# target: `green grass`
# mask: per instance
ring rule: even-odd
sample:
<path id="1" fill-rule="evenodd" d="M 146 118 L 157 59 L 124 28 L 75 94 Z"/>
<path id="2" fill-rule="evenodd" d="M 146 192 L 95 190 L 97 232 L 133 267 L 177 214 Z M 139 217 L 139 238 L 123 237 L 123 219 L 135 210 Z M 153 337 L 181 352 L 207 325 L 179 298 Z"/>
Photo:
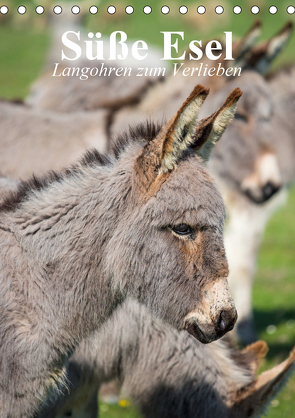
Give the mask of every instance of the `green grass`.
<path id="1" fill-rule="evenodd" d="M 100 410 L 99 417 L 102 418 L 118 418 L 116 417 L 123 418 L 140 418 L 139 414 L 129 401 L 126 406 L 113 405 L 109 405 L 102 403 L 100 403 Z"/>
<path id="2" fill-rule="evenodd" d="M 29 93 L 29 85 L 38 77 L 48 45 L 48 37 L 46 33 L 39 33 L 38 31 L 18 29 L 12 30 L 6 26 L 0 26 L 0 47 L 1 71 L 0 96 L 7 98 L 23 98 Z"/>
<path id="3" fill-rule="evenodd" d="M 255 320 L 260 338 L 268 343 L 270 350 L 267 357 L 267 361 L 263 364 L 263 369 L 271 367 L 284 359 L 295 344 L 295 229 L 295 219 L 294 215 L 295 203 L 295 189 L 290 192 L 288 204 L 275 214 L 267 228 L 258 260 L 258 269 L 254 289 L 254 306 Z M 293 376 L 288 383 L 287 387 L 280 393 L 277 399 L 279 403 L 269 409 L 268 418 L 288 418 L 294 416 L 295 400 L 295 376 Z M 275 325 L 274 333 L 270 335 L 267 331 L 268 325 Z"/>
<path id="4" fill-rule="evenodd" d="M 259 336 L 269 344 L 270 350 L 266 360 L 263 364 L 263 370 L 271 367 L 285 358 L 295 343 L 295 307 L 295 191 L 292 190 L 287 205 L 274 215 L 267 228 L 260 253 L 254 289 L 254 312 Z M 263 38 L 267 38 L 281 28 L 284 23 L 295 18 L 286 14 L 285 9 L 290 2 L 278 3 L 279 11 L 274 17 L 266 10 L 272 2 L 264 1 L 247 2 L 241 16 L 234 16 L 230 9 L 239 2 L 227 0 L 228 7 L 222 16 L 215 16 L 210 11 L 218 2 L 202 2 L 207 8 L 207 14 L 199 18 L 196 13 L 196 4 L 194 0 L 183 2 L 188 5 L 190 14 L 195 13 L 196 20 L 190 20 L 177 12 L 180 3 L 169 1 L 171 12 L 166 17 L 158 11 L 163 2 L 156 1 L 131 0 L 127 3 L 135 7 L 135 13 L 128 17 L 123 11 L 125 3 L 121 1 L 113 1 L 122 19 L 118 20 L 117 16 L 110 17 L 105 10 L 110 1 L 102 0 L 99 9 L 99 14 L 95 16 L 87 15 L 85 23 L 90 30 L 99 31 L 106 35 L 117 29 L 126 31 L 129 38 L 142 39 L 149 43 L 161 46 L 163 41 L 160 31 L 168 30 L 177 31 L 185 31 L 185 40 L 179 47 L 186 47 L 191 39 L 209 39 L 220 35 L 223 30 L 233 31 L 236 36 L 243 35 L 255 19 L 246 8 L 255 3 L 261 7 L 259 17 L 263 22 Z M 28 9 L 27 16 L 15 18 L 15 12 L 4 21 L 0 20 L 0 96 L 8 98 L 18 97 L 23 98 L 27 95 L 30 83 L 38 76 L 49 44 L 48 31 L 40 29 L 41 19 L 28 11 L 33 10 L 32 2 L 26 2 Z M 268 411 L 267 418 L 290 418 L 294 416 L 295 404 L 295 377 L 294 375 L 283 392 L 278 396 L 278 400 Z M 101 404 L 101 418 L 135 418 L 139 416 L 131 405 L 122 406 Z M 276 61 L 275 66 L 294 60 L 295 35 L 287 47 Z M 151 16 L 146 16 L 140 11 L 147 3 L 153 7 Z M 16 0 L 9 0 L 10 11 L 21 3 Z M 275 325 L 274 333 L 270 335 L 267 331 L 268 325 Z M 220 2 L 225 5 L 225 1 Z"/>

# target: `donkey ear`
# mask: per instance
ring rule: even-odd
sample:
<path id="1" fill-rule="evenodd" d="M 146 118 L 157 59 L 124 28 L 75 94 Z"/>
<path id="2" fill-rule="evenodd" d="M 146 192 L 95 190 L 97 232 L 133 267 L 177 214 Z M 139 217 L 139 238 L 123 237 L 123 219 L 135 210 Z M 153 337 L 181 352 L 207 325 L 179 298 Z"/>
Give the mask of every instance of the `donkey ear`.
<path id="1" fill-rule="evenodd" d="M 257 40 L 261 33 L 261 21 L 256 21 L 248 31 L 243 37 L 243 38 L 233 43 L 233 56 L 235 60 L 235 67 L 244 67 L 246 62 L 246 58 L 249 52 L 254 46 Z"/>
<path id="2" fill-rule="evenodd" d="M 165 135 L 162 148 L 161 163 L 161 171 L 164 173 L 172 170 L 176 167 L 177 163 L 185 150 L 191 145 L 194 139 L 198 116 L 199 111 L 201 106 L 209 93 L 210 90 L 201 85 L 197 85 L 176 114 L 165 126 L 163 130 Z"/>
<path id="3" fill-rule="evenodd" d="M 239 88 L 235 88 L 230 94 L 222 106 L 218 110 L 208 117 L 201 120 L 197 127 L 194 142 L 190 145 L 196 152 L 204 161 L 208 161 L 212 149 L 221 137 L 227 126 L 233 118 L 236 108 L 237 101 L 238 101 L 242 94 L 242 92 Z"/>
<path id="4" fill-rule="evenodd" d="M 282 388 L 295 369 L 295 348 L 291 351 L 289 358 L 280 364 L 265 372 L 258 376 L 255 382 L 241 389 L 234 394 L 232 410 L 234 414 L 233 416 L 246 417 L 261 415 L 268 405 L 273 397 L 275 397 Z"/>
<path id="5" fill-rule="evenodd" d="M 265 357 L 269 349 L 265 341 L 258 341 L 248 346 L 242 351 L 242 353 L 250 355 L 251 359 L 249 364 L 252 372 L 255 376 L 257 372 L 261 362 Z"/>
<path id="6" fill-rule="evenodd" d="M 201 85 L 197 85 L 186 101 L 183 104 L 175 116 L 166 123 L 155 138 L 144 146 L 141 153 L 137 158 L 134 165 L 135 180 L 138 186 L 145 192 L 150 188 L 157 178 L 161 177 L 159 174 L 167 173 L 175 168 L 183 153 L 194 140 L 195 130 L 197 123 L 198 114 L 201 106 L 210 91 Z"/>
<path id="7" fill-rule="evenodd" d="M 280 31 L 269 40 L 262 43 L 253 49 L 247 60 L 247 67 L 254 69 L 260 73 L 265 74 L 269 69 L 272 62 L 275 58 L 282 50 L 286 45 L 291 36 L 293 29 L 293 22 L 288 22 L 281 31 Z"/>

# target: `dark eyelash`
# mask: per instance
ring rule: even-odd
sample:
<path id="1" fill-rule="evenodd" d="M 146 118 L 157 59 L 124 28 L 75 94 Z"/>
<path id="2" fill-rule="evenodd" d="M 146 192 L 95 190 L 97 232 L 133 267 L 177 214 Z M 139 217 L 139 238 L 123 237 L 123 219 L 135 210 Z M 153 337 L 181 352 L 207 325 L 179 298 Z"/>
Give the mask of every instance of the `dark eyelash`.
<path id="1" fill-rule="evenodd" d="M 171 227 L 172 231 L 174 232 L 178 235 L 185 236 L 191 236 L 194 232 L 194 231 L 189 225 L 185 224 L 180 224 Z"/>

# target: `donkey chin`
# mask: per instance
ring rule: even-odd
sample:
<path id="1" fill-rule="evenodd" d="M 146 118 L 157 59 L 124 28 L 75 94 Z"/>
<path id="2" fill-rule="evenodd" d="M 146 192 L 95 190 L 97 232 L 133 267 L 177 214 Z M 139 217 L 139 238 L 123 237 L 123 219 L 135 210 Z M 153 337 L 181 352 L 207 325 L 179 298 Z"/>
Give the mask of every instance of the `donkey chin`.
<path id="1" fill-rule="evenodd" d="M 220 338 L 225 334 L 233 329 L 238 317 L 237 312 L 230 294 L 225 295 L 228 296 L 223 299 L 223 303 L 220 302 L 220 294 L 229 292 L 228 287 L 224 288 L 221 284 L 221 282 L 216 282 L 210 290 L 205 290 L 205 296 L 203 299 L 202 307 L 191 312 L 184 318 L 184 327 L 187 331 L 201 342 L 205 344 L 209 343 Z M 223 292 L 220 291 L 222 287 Z"/>

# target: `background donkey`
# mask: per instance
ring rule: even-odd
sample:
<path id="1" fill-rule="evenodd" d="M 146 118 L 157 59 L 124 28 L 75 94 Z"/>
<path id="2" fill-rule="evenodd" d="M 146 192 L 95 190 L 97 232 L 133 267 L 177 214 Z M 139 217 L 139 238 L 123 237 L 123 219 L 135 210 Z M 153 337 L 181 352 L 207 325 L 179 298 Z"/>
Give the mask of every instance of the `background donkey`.
<path id="1" fill-rule="evenodd" d="M 71 114 L 59 114 L 49 111 L 39 111 L 21 103 L 16 103 L 0 99 L 0 123 L 3 134 L 0 141 L 0 163 L 1 171 L 7 176 L 25 179 L 33 174 L 43 174 L 50 170 L 60 169 L 65 166 L 73 163 L 90 147 L 95 147 L 101 152 L 105 152 L 107 143 L 106 127 L 108 115 L 106 110 L 100 110 L 93 112 L 75 112 Z"/>
<path id="2" fill-rule="evenodd" d="M 263 74 L 270 69 L 272 61 L 280 50 L 286 43 L 292 32 L 292 25 L 288 24 L 277 35 L 257 46 L 251 48 L 245 60 L 245 67 L 249 69 L 244 72 L 240 79 L 242 87 L 245 93 L 234 122 L 224 139 L 224 160 L 220 159 L 221 149 L 216 149 L 209 166 L 213 172 L 217 172 L 216 178 L 220 186 L 227 205 L 229 219 L 225 235 L 225 244 L 230 266 L 229 284 L 233 293 L 239 315 L 238 331 L 243 343 L 249 343 L 256 339 L 255 327 L 253 322 L 252 303 L 252 288 L 256 265 L 256 260 L 265 227 L 270 217 L 287 199 L 286 187 L 292 177 L 294 149 L 294 139 L 286 138 L 286 126 L 281 105 L 277 95 L 278 90 L 282 90 L 279 82 L 266 84 Z M 220 164 L 218 170 L 218 159 L 213 160 L 214 156 L 219 157 L 219 162 L 226 164 L 226 157 L 232 173 L 231 180 Z M 227 89 L 234 85 L 233 81 L 229 81 Z M 216 99 L 212 101 L 213 105 L 218 105 L 217 94 Z M 244 145 L 237 147 L 233 139 Z M 237 184 L 240 189 L 239 193 L 234 192 Z M 251 139 L 247 146 L 244 142 Z M 238 155 L 243 152 L 243 158 Z M 226 189 L 230 182 L 233 184 Z M 235 159 L 239 165 L 234 164 Z M 227 94 L 225 89 L 222 94 Z M 237 181 L 235 186 L 232 181 Z"/>
<path id="3" fill-rule="evenodd" d="M 293 185 L 295 178 L 295 149 L 294 126 L 295 96 L 295 84 L 294 80 L 295 74 L 295 64 L 279 70 L 267 76 L 267 79 L 273 92 L 276 104 L 276 134 L 273 146 L 275 149 L 278 156 L 279 165 L 284 185 Z"/>
<path id="4" fill-rule="evenodd" d="M 147 309 L 130 299 L 122 305 L 107 322 L 101 331 L 97 333 L 88 341 L 84 341 L 70 359 L 67 371 L 68 387 L 58 399 L 48 400 L 37 418 L 64 418 L 68 416 L 75 418 L 97 418 L 97 391 L 100 384 L 116 377 L 122 382 L 124 392 L 133 399 L 144 418 L 209 418 L 213 417 L 224 418 L 247 418 L 260 416 L 265 410 L 270 401 L 279 391 L 295 367 L 295 351 L 292 352 L 288 360 L 255 378 L 260 361 L 267 352 L 267 345 L 260 341 L 241 351 L 230 344 L 228 339 L 223 339 L 204 346 L 183 331 L 179 333 L 159 319 L 152 316 Z"/>
<path id="5" fill-rule="evenodd" d="M 71 112 L 79 110 L 95 110 L 99 108 L 116 110 L 124 106 L 137 103 L 151 85 L 161 78 L 161 75 L 136 76 L 139 61 L 131 57 L 119 62 L 120 66 L 133 69 L 128 76 L 117 76 L 113 73 L 109 76 L 97 76 L 82 80 L 78 77 L 52 77 L 56 62 L 60 63 L 55 73 L 59 74 L 74 62 L 66 59 L 61 62 L 61 53 L 62 49 L 71 58 L 71 54 L 61 41 L 63 34 L 67 31 L 80 33 L 80 42 L 89 41 L 88 34 L 82 26 L 83 17 L 89 12 L 89 8 L 93 4 L 84 0 L 79 3 L 80 13 L 74 16 L 70 8 L 76 4 L 68 1 L 60 3 L 64 11 L 60 16 L 52 12 L 49 19 L 49 30 L 51 37 L 51 46 L 47 55 L 45 66 L 45 70 L 41 76 L 33 85 L 29 96 L 26 102 L 36 108 L 64 112 Z M 161 59 L 162 54 L 158 48 L 150 46 L 147 58 L 140 61 L 140 66 L 149 68 L 160 67 L 166 69 L 165 64 Z M 99 67 L 103 62 L 104 68 L 118 68 L 118 61 L 108 61 L 107 65 L 105 61 L 89 61 L 82 52 L 80 59 L 74 61 L 76 68 L 88 68 Z M 110 44 L 109 38 L 101 37 L 99 41 L 103 41 L 105 57 L 109 54 Z M 76 34 L 70 34 L 68 39 L 78 42 Z M 130 50 L 134 41 L 128 40 L 126 44 Z M 196 83 L 194 83 L 186 96 L 191 92 Z M 48 9 L 54 6 L 48 4 Z"/>
<path id="6" fill-rule="evenodd" d="M 88 153 L 81 163 L 59 174 L 53 172 L 42 180 L 35 178 L 20 185 L 17 193 L 6 198 L 0 208 L 1 258 L 1 338 L 0 403 L 4 417 L 31 416 L 50 389 L 63 380 L 67 358 L 80 341 L 104 323 L 118 305 L 130 294 L 179 329 L 185 328 L 202 342 L 207 343 L 219 338 L 234 327 L 236 313 L 226 280 L 228 269 L 222 242 L 222 235 L 225 213 L 222 198 L 203 165 L 203 161 L 208 159 L 213 145 L 219 139 L 233 115 L 241 91 L 235 88 L 220 109 L 196 125 L 199 108 L 209 92 L 202 86 L 197 86 L 175 116 L 160 129 L 150 125 L 146 130 L 138 129 L 123 137 L 117 147 L 116 159 L 106 159 L 96 152 Z"/>
<path id="7" fill-rule="evenodd" d="M 171 117 L 177 110 L 183 101 L 190 93 L 197 83 L 202 83 L 215 89 L 224 84 L 226 77 L 200 77 L 196 71 L 192 77 L 183 77 L 181 71 L 175 74 L 171 71 L 166 71 L 164 76 L 150 76 L 138 77 L 134 71 L 131 75 L 120 77 L 113 76 L 105 77 L 92 77 L 82 82 L 78 77 L 52 77 L 52 67 L 50 72 L 46 72 L 32 85 L 30 93 L 25 102 L 35 108 L 65 112 L 71 112 L 77 110 L 93 110 L 101 108 L 112 110 L 110 131 L 111 135 L 121 132 L 121 122 L 125 127 L 129 125 L 133 126 L 139 119 L 145 121 L 147 115 L 153 114 L 161 123 L 163 118 Z M 249 47 L 254 43 L 260 32 L 260 23 L 257 21 L 245 37 L 234 44 L 233 53 L 240 62 L 248 51 Z M 61 50 L 60 41 L 61 35 L 64 31 L 64 24 L 60 28 L 61 16 L 55 17 L 55 21 L 59 27 L 58 34 L 59 41 L 58 46 L 53 46 L 48 56 L 59 54 Z M 188 58 L 185 62 L 186 67 L 194 68 L 195 62 Z M 204 66 L 211 61 L 203 58 L 202 62 Z M 222 56 L 219 61 L 226 66 Z M 51 68 L 54 62 L 50 57 Z M 89 59 L 85 65 L 89 67 Z M 163 67 L 163 61 L 158 66 Z M 118 65 L 117 61 L 112 67 Z M 74 30 L 77 30 L 75 22 Z M 155 63 L 151 66 L 156 67 Z"/>

